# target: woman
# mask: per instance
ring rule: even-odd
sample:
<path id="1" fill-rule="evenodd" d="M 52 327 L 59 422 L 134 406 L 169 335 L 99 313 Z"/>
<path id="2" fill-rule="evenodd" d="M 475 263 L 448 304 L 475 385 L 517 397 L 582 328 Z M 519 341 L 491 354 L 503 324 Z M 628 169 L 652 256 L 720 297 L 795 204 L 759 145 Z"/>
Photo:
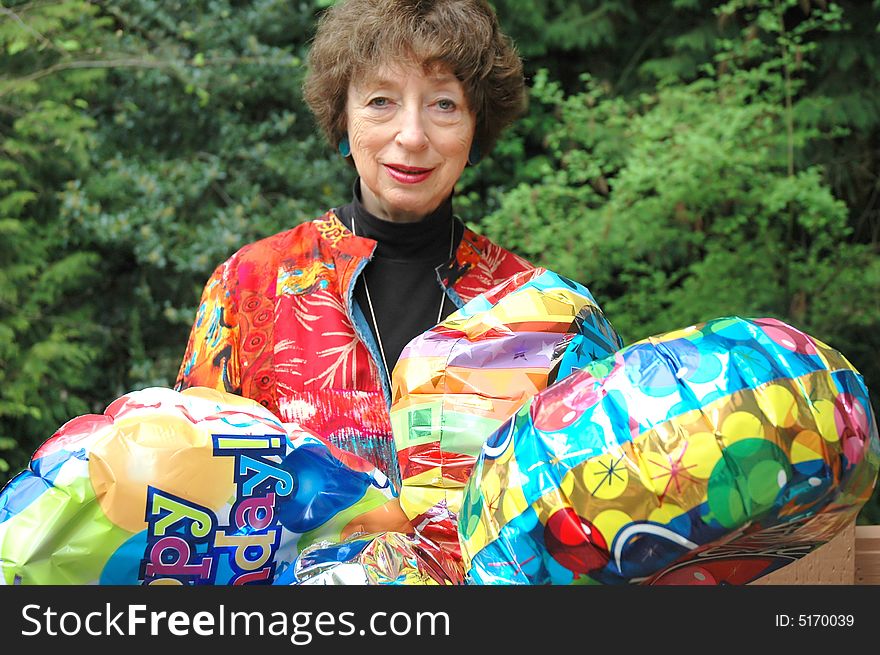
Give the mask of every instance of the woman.
<path id="1" fill-rule="evenodd" d="M 500 32 L 493 10 L 482 0 L 346 0 L 323 15 L 310 54 L 305 96 L 327 138 L 358 172 L 352 202 L 331 210 L 317 219 L 245 247 L 220 266 L 206 285 L 176 387 L 207 386 L 252 397 L 287 421 L 296 421 L 342 448 L 366 458 L 398 484 L 399 475 L 388 412 L 391 401 L 390 373 L 405 345 L 471 299 L 530 265 L 520 258 L 468 230 L 452 213 L 453 189 L 465 166 L 475 164 L 523 107 L 524 90 L 521 63 L 509 39 Z"/>

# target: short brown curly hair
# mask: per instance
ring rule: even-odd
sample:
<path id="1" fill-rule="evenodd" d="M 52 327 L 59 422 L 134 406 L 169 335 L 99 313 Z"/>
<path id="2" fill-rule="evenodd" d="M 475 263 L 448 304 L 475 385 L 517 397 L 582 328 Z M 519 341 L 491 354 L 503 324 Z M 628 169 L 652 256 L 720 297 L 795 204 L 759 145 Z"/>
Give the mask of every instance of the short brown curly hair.
<path id="1" fill-rule="evenodd" d="M 371 69 L 398 62 L 416 62 L 428 70 L 437 66 L 448 69 L 462 84 L 470 107 L 476 115 L 475 141 L 482 153 L 489 152 L 501 133 L 525 108 L 525 89 L 521 61 L 511 40 L 500 31 L 495 13 L 485 0 L 342 0 L 326 11 L 320 19 L 308 59 L 309 66 L 304 85 L 304 96 L 318 123 L 332 145 L 337 145 L 346 133 L 346 94 L 351 80 Z"/>

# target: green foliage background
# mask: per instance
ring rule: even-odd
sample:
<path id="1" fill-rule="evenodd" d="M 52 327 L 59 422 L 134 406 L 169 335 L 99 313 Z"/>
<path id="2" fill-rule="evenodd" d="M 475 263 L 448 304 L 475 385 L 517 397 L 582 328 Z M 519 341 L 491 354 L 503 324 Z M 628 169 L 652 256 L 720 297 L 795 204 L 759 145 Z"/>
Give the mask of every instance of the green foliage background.
<path id="1" fill-rule="evenodd" d="M 467 170 L 458 188 L 457 212 L 479 230 L 532 260 L 587 284 L 627 342 L 722 315 L 774 316 L 792 323 L 844 352 L 875 390 L 880 389 L 880 0 L 823 1 L 819 0 L 495 0 L 499 18 L 524 57 L 530 92 L 529 111 L 479 166 Z M 215 265 L 249 241 L 293 226 L 347 200 L 353 173 L 320 137 L 300 96 L 303 62 L 318 14 L 328 0 L 56 1 L 0 2 L 0 484 L 23 467 L 37 446 L 73 415 L 102 411 L 108 402 L 132 389 L 173 383 L 202 285 Z M 875 497 L 859 518 L 880 524 L 880 504 Z"/>

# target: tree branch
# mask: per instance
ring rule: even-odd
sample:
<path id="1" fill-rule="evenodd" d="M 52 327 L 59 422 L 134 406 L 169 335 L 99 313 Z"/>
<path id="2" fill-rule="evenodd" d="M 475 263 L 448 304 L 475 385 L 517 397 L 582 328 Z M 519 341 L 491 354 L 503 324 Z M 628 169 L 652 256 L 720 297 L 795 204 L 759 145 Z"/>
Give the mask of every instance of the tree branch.
<path id="1" fill-rule="evenodd" d="M 197 66 L 190 60 L 183 61 L 173 60 L 155 60 L 139 58 L 122 58 L 115 59 L 91 60 L 78 60 L 62 61 L 22 77 L 10 79 L 0 78 L 0 82 L 28 82 L 38 80 L 65 70 L 76 69 L 125 68 L 145 68 L 173 70 L 182 66 L 203 68 L 213 66 L 232 64 L 294 66 L 297 58 L 291 57 L 288 61 L 261 57 L 219 57 L 211 59 L 206 59 Z M 13 89 L 14 84 L 4 89 L 0 89 L 0 98 Z"/>

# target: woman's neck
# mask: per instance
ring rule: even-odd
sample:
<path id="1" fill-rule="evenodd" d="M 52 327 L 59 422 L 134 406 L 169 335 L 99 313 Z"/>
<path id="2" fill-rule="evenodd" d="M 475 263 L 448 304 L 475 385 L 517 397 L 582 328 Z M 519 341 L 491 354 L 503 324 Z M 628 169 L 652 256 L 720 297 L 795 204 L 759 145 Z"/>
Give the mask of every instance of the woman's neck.
<path id="1" fill-rule="evenodd" d="M 428 216 L 432 215 L 441 207 L 450 200 L 451 194 L 438 206 L 425 213 L 416 213 L 395 207 L 375 196 L 364 184 L 359 177 L 355 184 L 355 195 L 368 212 L 379 219 L 394 223 L 420 223 Z"/>
<path id="2" fill-rule="evenodd" d="M 361 198 L 359 180 L 354 183 L 352 204 L 338 208 L 337 213 L 344 224 L 359 236 L 370 238 L 378 242 L 375 256 L 385 259 L 404 260 L 417 260 L 438 265 L 449 258 L 450 243 L 454 246 L 454 233 L 457 237 L 460 230 L 455 230 L 452 209 L 451 195 L 435 210 L 417 222 L 398 223 L 382 219 L 368 210 Z"/>

